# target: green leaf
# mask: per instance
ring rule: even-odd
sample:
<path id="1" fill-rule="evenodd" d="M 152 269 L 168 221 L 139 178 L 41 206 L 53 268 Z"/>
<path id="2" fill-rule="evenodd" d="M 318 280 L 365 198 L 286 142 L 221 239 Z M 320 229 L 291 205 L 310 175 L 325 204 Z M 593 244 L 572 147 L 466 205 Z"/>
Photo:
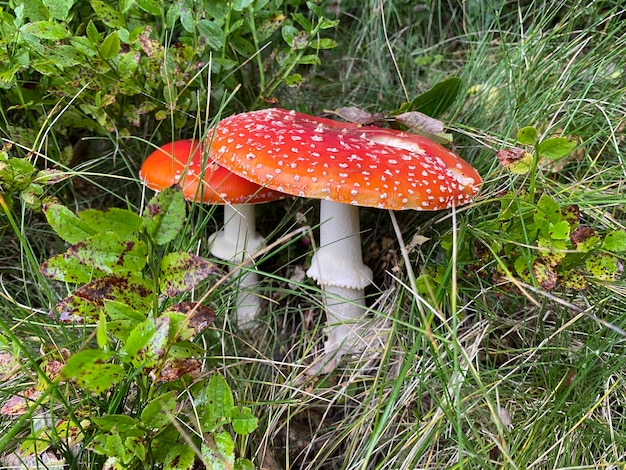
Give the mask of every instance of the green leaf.
<path id="1" fill-rule="evenodd" d="M 75 244 L 68 248 L 67 253 L 84 264 L 107 273 L 139 272 L 146 265 L 147 247 L 144 242 L 134 237 L 127 239 L 122 239 L 113 232 L 104 232 L 92 236 Z"/>
<path id="2" fill-rule="evenodd" d="M 538 137 L 538 133 L 536 129 L 531 126 L 520 128 L 517 135 L 517 141 L 522 144 L 526 145 L 530 145 L 534 146 L 536 144 Z"/>
<path id="3" fill-rule="evenodd" d="M 137 6 L 146 12 L 152 15 L 156 16 L 160 18 L 162 14 L 163 1 L 151 0 L 136 0 Z"/>
<path id="4" fill-rule="evenodd" d="M 451 77 L 438 83 L 426 92 L 418 96 L 410 103 L 409 108 L 403 111 L 419 111 L 432 117 L 436 118 L 443 114 L 456 101 L 461 89 L 462 81 L 457 77 Z"/>
<path id="5" fill-rule="evenodd" d="M 142 223 L 142 218 L 134 212 L 125 209 L 115 208 L 111 208 L 104 210 L 88 209 L 78 213 L 78 217 L 83 220 L 93 229 L 98 232 L 111 231 L 124 238 L 135 235 L 140 231 Z"/>
<path id="6" fill-rule="evenodd" d="M 119 29 L 126 26 L 125 21 L 122 14 L 109 4 L 99 0 L 90 0 L 90 3 L 98 19 L 104 23 L 107 26 L 113 29 Z"/>
<path id="7" fill-rule="evenodd" d="M 603 248 L 612 252 L 621 252 L 626 251 L 626 230 L 619 230 L 608 233 L 604 239 Z"/>
<path id="8" fill-rule="evenodd" d="M 167 470 L 189 470 L 194 467 L 195 459 L 195 454 L 193 449 L 189 445 L 183 444 L 171 446 L 164 460 L 162 469 Z M 225 470 L 227 467 L 216 467 Z"/>
<path id="9" fill-rule="evenodd" d="M 165 189 L 155 196 L 146 206 L 143 218 L 143 227 L 157 245 L 163 245 L 173 240 L 183 227 L 185 216 L 185 204 L 183 194 L 180 188 L 174 187 Z"/>
<path id="10" fill-rule="evenodd" d="M 69 12 L 71 8 L 75 2 L 75 0 L 42 0 L 42 2 L 49 12 L 52 18 L 60 20 L 66 20 L 68 16 Z"/>
<path id="11" fill-rule="evenodd" d="M 232 423 L 233 429 L 237 434 L 241 435 L 245 435 L 250 433 L 254 431 L 258 426 L 258 419 L 252 415 L 251 409 L 245 407 L 241 409 L 234 408 L 232 412 Z"/>
<path id="12" fill-rule="evenodd" d="M 247 8 L 254 3 L 254 0 L 233 0 L 231 3 L 233 10 L 240 12 Z"/>
<path id="13" fill-rule="evenodd" d="M 124 362 L 132 362 L 134 366 L 154 367 L 159 359 L 163 356 L 167 344 L 169 329 L 169 317 L 161 317 L 157 319 L 148 319 L 135 327 L 128 337 L 127 341 L 122 350 Z"/>
<path id="14" fill-rule="evenodd" d="M 56 233 L 65 241 L 72 244 L 78 243 L 97 232 L 77 216 L 69 209 L 64 206 L 57 204 L 44 205 L 44 211 L 47 221 Z"/>
<path id="15" fill-rule="evenodd" d="M 205 39 L 209 48 L 215 51 L 221 50 L 225 43 L 225 34 L 222 28 L 214 21 L 206 19 L 202 19 L 196 25 L 198 33 Z"/>
<path id="16" fill-rule="evenodd" d="M 537 150 L 542 157 L 552 160 L 563 158 L 572 152 L 576 146 L 576 142 L 563 137 L 557 137 L 555 138 L 551 138 L 544 140 L 538 145 Z"/>
<path id="17" fill-rule="evenodd" d="M 298 29 L 291 25 L 288 24 L 283 26 L 281 30 L 282 36 L 285 42 L 291 47 L 293 47 L 294 39 L 299 33 Z"/>
<path id="18" fill-rule="evenodd" d="M 555 240 L 564 240 L 568 238 L 570 234 L 570 227 L 569 223 L 565 220 L 561 220 L 556 223 L 550 223 L 548 233 L 551 238 Z"/>
<path id="19" fill-rule="evenodd" d="M 139 311 L 150 311 L 153 295 L 150 283 L 139 276 L 107 276 L 92 281 L 82 286 L 73 293 L 57 303 L 55 309 L 61 321 L 72 322 L 79 321 L 83 318 L 93 319 L 98 317 L 97 312 L 104 307 L 105 301 L 115 300 L 125 304 L 130 308 Z"/>
<path id="20" fill-rule="evenodd" d="M 198 256 L 184 252 L 176 252 L 167 254 L 163 257 L 160 263 L 160 292 L 170 297 L 181 293 L 190 291 L 214 271 L 214 266 L 206 260 Z"/>
<path id="21" fill-rule="evenodd" d="M 25 33 L 30 34 L 38 38 L 43 39 L 56 41 L 68 38 L 73 34 L 64 26 L 62 24 L 49 21 L 36 21 L 27 24 L 21 27 L 20 30 Z"/>
<path id="22" fill-rule="evenodd" d="M 175 415 L 177 403 L 173 391 L 170 391 L 155 398 L 146 405 L 141 413 L 141 420 L 144 426 L 150 429 L 155 429 L 160 430 L 171 423 L 171 416 Z"/>
<path id="23" fill-rule="evenodd" d="M 108 322 L 107 331 L 125 343 L 131 331 L 140 323 L 146 320 L 146 315 L 129 307 L 122 302 L 110 300 L 105 300 L 104 307 L 110 319 Z"/>
<path id="24" fill-rule="evenodd" d="M 73 379 L 78 386 L 92 393 L 99 394 L 107 390 L 122 380 L 125 374 L 124 370 L 120 365 L 108 362 L 113 356 L 109 353 L 104 351 L 92 349 L 88 349 L 77 353 L 71 356 L 61 371 L 61 375 L 67 379 Z"/>
<path id="25" fill-rule="evenodd" d="M 114 31 L 106 37 L 99 49 L 100 54 L 103 59 L 112 59 L 118 56 L 120 49 L 120 40 L 117 32 Z"/>
<path id="26" fill-rule="evenodd" d="M 99 319 L 97 327 L 96 336 L 97 344 L 100 349 L 106 349 L 108 344 L 107 329 L 107 323 L 106 316 L 104 311 L 99 311 Z"/>
<path id="27" fill-rule="evenodd" d="M 230 419 L 231 418 L 234 406 L 234 401 L 232 393 L 225 379 L 219 374 L 215 373 L 210 378 L 206 389 L 207 403 L 207 407 L 212 417 L 217 419 L 224 418 Z"/>
<path id="28" fill-rule="evenodd" d="M 204 461 L 208 463 L 207 470 L 221 470 L 234 468 L 235 458 L 234 454 L 235 446 L 234 442 L 230 434 L 225 431 L 210 434 L 210 438 L 202 443 L 201 451 Z"/>
<path id="29" fill-rule="evenodd" d="M 316 49 L 331 49 L 336 47 L 338 43 L 334 40 L 329 38 L 320 38 L 320 39 L 311 43 L 310 46 Z"/>
<path id="30" fill-rule="evenodd" d="M 623 266 L 615 256 L 607 254 L 598 254 L 586 260 L 585 265 L 588 272 L 596 279 L 602 281 L 612 281 L 617 280 L 618 276 L 623 272 Z"/>
<path id="31" fill-rule="evenodd" d="M 99 417 L 92 417 L 91 419 L 98 428 L 107 432 L 111 432 L 115 429 L 127 435 L 140 435 L 135 433 L 141 432 L 138 428 L 140 423 L 136 418 L 123 414 L 109 414 Z"/>
<path id="32" fill-rule="evenodd" d="M 317 65 L 321 64 L 321 60 L 318 55 L 314 54 L 307 54 L 309 55 L 305 55 L 298 59 L 298 63 L 300 64 L 309 65 Z"/>
<path id="33" fill-rule="evenodd" d="M 87 25 L 86 30 L 87 38 L 90 40 L 92 44 L 96 44 L 100 43 L 100 34 L 97 29 L 92 20 L 91 22 L 91 19 Z"/>
<path id="34" fill-rule="evenodd" d="M 548 231 L 550 227 L 550 224 L 557 224 L 563 220 L 562 212 L 558 204 L 550 196 L 543 194 L 537 203 L 537 208 L 534 215 L 534 221 L 541 230 Z"/>

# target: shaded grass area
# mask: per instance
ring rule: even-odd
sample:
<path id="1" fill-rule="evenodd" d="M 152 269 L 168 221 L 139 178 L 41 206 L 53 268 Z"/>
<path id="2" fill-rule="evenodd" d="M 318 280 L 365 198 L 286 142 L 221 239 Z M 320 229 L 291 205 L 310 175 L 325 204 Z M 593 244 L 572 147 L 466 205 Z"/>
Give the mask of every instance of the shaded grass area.
<path id="1" fill-rule="evenodd" d="M 546 292 L 529 282 L 525 290 L 494 274 L 499 258 L 492 256 L 478 264 L 470 257 L 484 240 L 475 227 L 499 219 L 501 195 L 512 192 L 521 198 L 528 187 L 528 175 L 514 175 L 499 166 L 494 152 L 513 145 L 517 128 L 533 124 L 544 135 L 574 135 L 582 145 L 554 171 L 542 167 L 537 188 L 564 204 L 578 204 L 584 223 L 601 232 L 624 228 L 624 136 L 626 48 L 625 12 L 619 2 L 431 2 L 343 2 L 326 7 L 342 21 L 336 37 L 339 49 L 322 54 L 322 61 L 299 90 L 282 90 L 279 105 L 319 113 L 339 106 L 356 105 L 371 111 L 392 110 L 450 74 L 462 78 L 463 96 L 443 119 L 453 132 L 455 149 L 479 169 L 486 183 L 474 205 L 455 214 L 398 213 L 403 240 L 398 240 L 385 211 L 362 211 L 365 253 L 376 272 L 376 288 L 370 291 L 373 347 L 327 376 L 307 376 L 306 368 L 321 347 L 323 319 L 320 291 L 309 281 L 297 279 L 295 269 L 306 265 L 311 252 L 306 238 L 298 238 L 261 261 L 267 300 L 260 328 L 250 332 L 239 332 L 230 320 L 227 306 L 234 299 L 234 289 L 219 290 L 211 300 L 220 320 L 207 339 L 207 368 L 219 370 L 227 376 L 238 401 L 251 407 L 261 423 L 255 433 L 237 442 L 237 448 L 262 468 L 345 469 L 396 468 L 619 468 L 626 460 L 624 336 L 595 319 L 624 330 L 625 292 L 623 276 L 614 281 L 593 282 L 581 293 L 562 289 Z M 60 326 L 43 315 L 67 288 L 42 280 L 35 264 L 62 249 L 39 216 L 23 211 L 5 232 L 2 251 L 2 317 L 24 348 L 36 356 L 57 348 L 79 349 L 93 328 Z M 132 140 L 85 163 L 55 195 L 68 204 L 83 208 L 102 204 L 100 190 L 108 194 L 104 205 L 141 206 L 140 185 L 122 178 L 134 175 L 147 150 Z M 261 210 L 260 229 L 275 241 L 305 223 L 316 225 L 316 203 L 298 200 L 279 203 Z M 205 236 L 216 229 L 219 209 L 194 207 L 178 247 L 209 256 Z M 75 410 L 83 403 L 95 404 L 100 413 L 133 409 L 130 385 L 125 396 L 93 399 L 74 390 L 68 392 Z M 28 359 L 0 387 L 0 394 L 5 398 L 36 379 Z M 399 248 L 407 244 L 411 266 L 418 276 L 433 274 L 431 291 L 411 287 Z M 102 465 L 86 452 L 75 456 L 66 448 L 63 456 L 77 468 Z M 491 234 L 496 242 L 509 243 L 513 236 L 503 232 Z M 101 176 L 113 161 L 120 178 Z M 451 241 L 457 249 L 442 249 L 442 239 Z M 15 420 L 3 419 L 2 429 L 10 429 Z M 532 247 L 534 239 L 511 240 Z M 5 347 L 20 348 L 9 340 Z"/>

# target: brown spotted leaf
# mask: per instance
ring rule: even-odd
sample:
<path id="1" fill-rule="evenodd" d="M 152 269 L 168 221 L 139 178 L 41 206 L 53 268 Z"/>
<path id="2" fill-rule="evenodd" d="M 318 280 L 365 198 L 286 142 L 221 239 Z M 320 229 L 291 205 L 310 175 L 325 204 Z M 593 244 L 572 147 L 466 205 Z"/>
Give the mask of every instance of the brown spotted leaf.
<path id="1" fill-rule="evenodd" d="M 571 243 L 575 247 L 577 251 L 585 253 L 591 251 L 594 247 L 600 243 L 600 237 L 596 231 L 592 228 L 587 226 L 579 226 L 571 233 L 570 238 Z"/>
<path id="2" fill-rule="evenodd" d="M 208 261 L 198 256 L 188 253 L 180 252 L 166 254 L 161 261 L 160 266 L 160 287 L 161 293 L 169 296 L 173 296 L 190 291 L 194 288 L 214 271 L 214 265 Z"/>
<path id="3" fill-rule="evenodd" d="M 172 322 L 172 329 L 178 335 L 176 339 L 188 339 L 201 333 L 209 327 L 214 321 L 216 317 L 215 313 L 211 308 L 195 302 L 183 302 L 170 306 L 162 315 L 169 315 L 173 318 L 177 318 L 176 323 Z M 187 334 L 180 330 L 189 330 Z"/>
<path id="4" fill-rule="evenodd" d="M 556 271 L 551 267 L 547 264 L 539 259 L 536 259 L 533 264 L 533 273 L 537 282 L 543 289 L 547 290 L 551 290 L 555 288 L 557 283 L 558 277 Z"/>
<path id="5" fill-rule="evenodd" d="M 522 149 L 513 147 L 514 148 L 502 149 L 496 152 L 497 157 L 501 165 L 516 174 L 524 174 L 528 172 L 532 166 L 533 158 L 531 154 Z"/>
<path id="6" fill-rule="evenodd" d="M 112 276 L 97 279 L 79 288 L 72 294 L 60 301 L 55 308 L 56 315 L 60 321 L 68 323 L 82 323 L 84 319 L 93 320 L 97 319 L 100 310 L 104 308 L 105 301 L 112 300 L 123 303 L 132 309 L 142 312 L 148 311 L 151 306 L 152 292 L 150 283 L 139 276 Z"/>
<path id="7" fill-rule="evenodd" d="M 564 272 L 561 277 L 561 281 L 565 288 L 580 291 L 588 289 L 588 282 L 585 276 L 580 270 L 573 269 Z"/>

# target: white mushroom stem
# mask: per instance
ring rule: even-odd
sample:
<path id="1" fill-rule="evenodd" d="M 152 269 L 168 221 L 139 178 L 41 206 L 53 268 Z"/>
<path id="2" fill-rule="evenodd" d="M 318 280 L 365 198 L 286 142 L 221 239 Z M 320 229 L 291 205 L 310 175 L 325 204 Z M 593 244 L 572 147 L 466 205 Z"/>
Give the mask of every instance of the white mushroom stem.
<path id="1" fill-rule="evenodd" d="M 265 241 L 263 237 L 256 232 L 255 213 L 254 205 L 249 204 L 245 205 L 224 205 L 224 228 L 210 237 L 211 252 L 214 256 L 237 265 L 250 258 L 262 247 Z M 235 314 L 239 326 L 244 326 L 251 323 L 258 315 L 261 307 L 261 299 L 256 291 L 259 283 L 259 278 L 252 261 L 242 270 L 237 280 L 238 291 L 235 310 Z"/>
<path id="2" fill-rule="evenodd" d="M 361 330 L 366 310 L 364 295 L 364 288 L 372 283 L 372 271 L 363 263 L 359 230 L 359 215 L 357 206 L 322 200 L 320 208 L 320 246 L 313 257 L 307 275 L 317 281 L 325 292 L 327 313 L 327 322 L 325 352 L 328 357 L 338 361 L 342 355 L 351 351 L 358 343 L 362 333 Z"/>

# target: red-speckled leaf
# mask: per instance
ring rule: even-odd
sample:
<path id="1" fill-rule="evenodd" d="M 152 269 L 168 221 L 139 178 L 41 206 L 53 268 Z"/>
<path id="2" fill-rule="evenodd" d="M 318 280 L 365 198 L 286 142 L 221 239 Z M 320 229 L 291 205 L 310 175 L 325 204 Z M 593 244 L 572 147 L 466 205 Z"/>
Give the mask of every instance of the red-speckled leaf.
<path id="1" fill-rule="evenodd" d="M 160 289 L 162 293 L 168 296 L 172 296 L 189 291 L 196 287 L 197 285 L 214 271 L 214 267 L 212 263 L 198 256 L 188 253 L 180 252 L 166 254 L 161 261 L 160 266 Z"/>
<path id="2" fill-rule="evenodd" d="M 585 264 L 587 271 L 596 279 L 602 281 L 612 281 L 617 280 L 618 276 L 623 273 L 624 267 L 621 261 L 615 256 L 608 254 L 598 254 L 588 259 Z"/>
<path id="3" fill-rule="evenodd" d="M 556 285 L 558 278 L 556 271 L 547 264 L 541 260 L 537 259 L 533 264 L 533 273 L 537 282 L 543 289 L 548 290 L 552 290 Z"/>
<path id="4" fill-rule="evenodd" d="M 578 291 L 586 290 L 588 287 L 588 283 L 586 278 L 583 273 L 579 270 L 572 269 L 564 272 L 561 277 L 561 281 L 566 288 Z"/>
<path id="5" fill-rule="evenodd" d="M 588 253 L 596 246 L 600 243 L 600 237 L 596 231 L 592 228 L 587 226 L 579 226 L 574 230 L 570 236 L 570 240 L 572 244 L 578 252 Z"/>
<path id="6" fill-rule="evenodd" d="M 66 252 L 58 255 L 46 261 L 40 265 L 40 272 L 45 276 L 60 281 L 78 284 L 88 283 L 94 279 L 102 277 L 107 273 L 92 266 L 84 264 L 72 255 Z"/>
<path id="7" fill-rule="evenodd" d="M 76 322 L 81 322 L 85 319 L 90 320 L 97 320 L 100 309 L 104 308 L 105 301 L 114 300 L 125 304 L 130 308 L 142 312 L 150 311 L 153 293 L 149 282 L 138 276 L 107 276 L 95 280 L 79 288 L 72 294 L 57 303 L 55 310 L 60 321 L 71 323 Z"/>
<path id="8" fill-rule="evenodd" d="M 122 380 L 125 374 L 124 369 L 120 365 L 109 362 L 112 358 L 112 354 L 103 350 L 88 349 L 77 353 L 70 357 L 61 372 L 62 376 L 66 379 L 71 379 L 75 381 L 78 386 L 92 393 L 99 394 L 105 391 Z"/>
<path id="9" fill-rule="evenodd" d="M 108 273 L 124 271 L 133 272 L 138 272 L 146 265 L 147 246 L 144 242 L 134 237 L 123 239 L 113 232 L 103 232 L 95 235 L 79 242 L 68 248 L 67 253 L 78 260 L 82 263 Z"/>
<path id="10" fill-rule="evenodd" d="M 216 317 L 214 312 L 211 308 L 195 302 L 181 302 L 170 307 L 162 314 L 169 316 L 171 325 L 170 334 L 170 339 L 183 340 L 191 339 L 199 334 L 209 327 L 214 321 Z"/>
<path id="11" fill-rule="evenodd" d="M 179 186 L 165 189 L 150 200 L 145 209 L 143 219 L 143 226 L 150 237 L 152 237 L 157 245 L 162 245 L 173 240 L 183 227 L 185 216 L 185 205 L 183 193 Z"/>
<path id="12" fill-rule="evenodd" d="M 155 366 L 159 359 L 164 355 L 168 341 L 168 336 L 170 325 L 170 319 L 166 316 L 155 319 L 148 319 L 135 327 L 130 334 L 122 351 L 124 355 L 124 362 L 132 362 L 136 367 L 143 366 L 150 368 Z"/>

